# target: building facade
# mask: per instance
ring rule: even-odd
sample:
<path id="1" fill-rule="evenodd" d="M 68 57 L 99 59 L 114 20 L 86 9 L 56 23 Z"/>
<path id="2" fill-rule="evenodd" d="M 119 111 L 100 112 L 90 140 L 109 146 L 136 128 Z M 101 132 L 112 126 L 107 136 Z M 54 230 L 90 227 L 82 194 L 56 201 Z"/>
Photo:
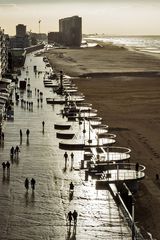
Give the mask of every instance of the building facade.
<path id="1" fill-rule="evenodd" d="M 0 27 L 0 79 L 1 81 L 3 74 L 4 76 L 7 71 L 8 69 L 8 54 L 9 40 L 9 36 L 4 33 L 4 29 L 1 29 Z"/>
<path id="2" fill-rule="evenodd" d="M 16 27 L 16 36 L 10 38 L 10 47 L 13 48 L 24 48 L 22 49 L 29 47 L 30 47 L 31 43 L 31 41 L 30 37 L 27 33 L 26 30 L 26 26 L 22 24 L 18 24 Z"/>
<path id="3" fill-rule="evenodd" d="M 62 35 L 62 41 L 63 45 L 75 47 L 80 47 L 82 39 L 82 18 L 78 16 L 74 16 L 72 17 L 64 18 L 59 20 L 59 31 Z"/>
<path id="4" fill-rule="evenodd" d="M 62 42 L 62 33 L 60 32 L 49 32 L 48 35 L 48 44 L 51 44 L 56 43 L 61 44 Z"/>

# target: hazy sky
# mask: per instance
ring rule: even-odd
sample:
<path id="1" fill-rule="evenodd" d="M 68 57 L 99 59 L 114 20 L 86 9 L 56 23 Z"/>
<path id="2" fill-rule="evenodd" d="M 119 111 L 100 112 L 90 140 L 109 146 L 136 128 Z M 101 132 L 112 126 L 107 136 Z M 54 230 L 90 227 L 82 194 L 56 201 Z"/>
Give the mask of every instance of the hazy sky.
<path id="1" fill-rule="evenodd" d="M 58 31 L 58 20 L 61 18 L 77 15 L 82 16 L 82 27 L 83 33 L 104 33 L 110 35 L 160 35 L 160 0 L 25 0 L 0 0 L 0 26 L 5 29 L 5 33 L 15 35 L 15 26 L 19 23 L 27 24 L 27 31 L 32 30 L 32 32 L 38 32 L 39 28 L 38 21 L 41 20 L 40 28 L 41 32 Z"/>

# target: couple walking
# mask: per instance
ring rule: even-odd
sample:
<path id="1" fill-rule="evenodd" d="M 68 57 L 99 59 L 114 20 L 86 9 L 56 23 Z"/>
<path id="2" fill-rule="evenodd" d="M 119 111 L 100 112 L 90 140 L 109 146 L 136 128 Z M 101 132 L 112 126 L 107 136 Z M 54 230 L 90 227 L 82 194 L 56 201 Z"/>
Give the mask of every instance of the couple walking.
<path id="1" fill-rule="evenodd" d="M 29 187 L 29 180 L 27 177 L 25 180 L 24 186 L 25 185 L 26 190 L 28 191 Z M 33 191 L 35 188 L 35 186 L 36 182 L 34 178 L 32 178 L 31 181 L 31 187 Z"/>
<path id="2" fill-rule="evenodd" d="M 74 225 L 78 224 L 77 223 L 77 220 L 78 214 L 76 210 L 74 210 L 73 212 L 73 214 L 70 210 L 68 214 L 68 219 L 70 226 L 72 221 L 73 219 L 74 221 Z"/>

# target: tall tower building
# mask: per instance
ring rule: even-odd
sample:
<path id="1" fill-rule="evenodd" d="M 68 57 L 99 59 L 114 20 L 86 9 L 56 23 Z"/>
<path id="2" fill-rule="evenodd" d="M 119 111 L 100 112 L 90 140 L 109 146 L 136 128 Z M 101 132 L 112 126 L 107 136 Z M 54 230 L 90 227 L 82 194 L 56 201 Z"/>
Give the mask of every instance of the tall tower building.
<path id="1" fill-rule="evenodd" d="M 62 38 L 62 44 L 63 44 L 67 46 L 78 47 L 81 45 L 82 35 L 82 18 L 78 16 L 72 16 L 74 17 L 70 17 L 62 19 L 59 20 L 59 32 L 61 32 Z"/>

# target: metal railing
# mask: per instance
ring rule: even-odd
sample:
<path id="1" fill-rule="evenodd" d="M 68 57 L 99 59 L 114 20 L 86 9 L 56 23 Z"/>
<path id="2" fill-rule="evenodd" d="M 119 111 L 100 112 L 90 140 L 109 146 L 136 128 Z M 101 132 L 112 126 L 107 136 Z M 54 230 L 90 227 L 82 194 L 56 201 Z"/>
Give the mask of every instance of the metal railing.
<path id="1" fill-rule="evenodd" d="M 117 193 L 116 197 L 117 197 L 118 206 L 119 206 L 127 222 L 130 229 L 131 229 L 132 235 L 132 240 L 145 240 L 140 232 L 140 229 L 136 226 L 135 222 L 134 222 L 132 217 L 124 203 L 120 195 L 120 193 Z"/>

